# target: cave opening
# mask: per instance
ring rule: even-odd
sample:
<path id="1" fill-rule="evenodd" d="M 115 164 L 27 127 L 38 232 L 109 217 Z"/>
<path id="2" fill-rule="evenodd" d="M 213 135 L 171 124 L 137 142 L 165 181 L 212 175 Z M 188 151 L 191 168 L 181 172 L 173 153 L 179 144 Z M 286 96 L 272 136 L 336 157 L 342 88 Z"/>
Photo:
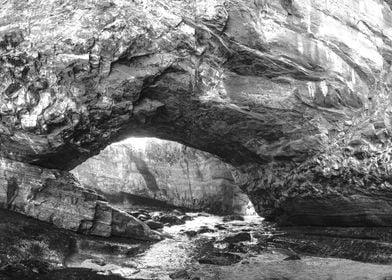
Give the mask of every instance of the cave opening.
<path id="1" fill-rule="evenodd" d="M 234 167 L 211 154 L 176 142 L 150 137 L 132 137 L 109 145 L 97 155 L 90 158 L 71 171 L 83 186 L 99 193 L 112 205 L 125 211 L 131 211 L 141 207 L 159 208 L 163 209 L 174 208 L 181 208 L 188 211 L 198 211 L 221 215 L 257 215 L 251 202 L 246 194 L 241 190 L 236 182 L 232 173 Z"/>
<path id="2" fill-rule="evenodd" d="M 391 112 L 392 50 L 391 0 L 300 1 L 296 0 L 197 0 L 78 1 L 72 0 L 32 1 L 2 0 L 0 15 L 0 279 L 75 279 L 73 268 L 81 268 L 77 273 L 84 279 L 123 279 L 223 279 L 391 279 L 392 268 L 381 264 L 392 264 L 392 116 Z M 169 152 L 156 146 L 150 148 L 143 139 L 134 140 L 134 147 L 117 156 L 114 147 L 127 147 L 127 143 L 112 144 L 130 136 L 148 136 L 177 141 L 188 146 L 177 148 L 167 145 Z M 249 197 L 254 205 L 245 211 L 257 211 L 258 215 L 244 215 L 244 208 Z M 219 156 L 225 163 L 220 162 L 192 148 Z M 91 267 L 101 275 L 84 276 Z"/>

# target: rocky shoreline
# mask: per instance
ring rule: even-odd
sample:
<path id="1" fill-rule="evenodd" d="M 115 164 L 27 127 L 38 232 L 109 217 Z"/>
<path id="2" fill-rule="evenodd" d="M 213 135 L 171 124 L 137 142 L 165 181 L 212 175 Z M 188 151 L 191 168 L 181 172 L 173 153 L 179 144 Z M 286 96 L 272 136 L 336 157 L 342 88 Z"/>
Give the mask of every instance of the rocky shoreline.
<path id="1" fill-rule="evenodd" d="M 147 221 L 154 221 L 165 240 L 151 243 L 128 239 L 91 237 L 54 228 L 48 224 L 5 210 L 0 210 L 0 243 L 2 250 L 0 254 L 0 280 L 19 279 L 35 279 L 39 280 L 57 279 L 209 279 L 203 272 L 230 269 L 233 265 L 243 267 L 253 263 L 265 262 L 264 257 L 281 264 L 284 272 L 284 262 L 291 262 L 296 265 L 309 262 L 335 262 L 344 265 L 357 265 L 352 260 L 363 262 L 365 267 L 372 267 L 372 264 L 392 264 L 392 240 L 389 228 L 334 228 L 300 227 L 280 228 L 257 217 L 253 218 L 238 216 L 219 217 L 204 213 L 185 213 L 178 210 L 163 211 L 139 209 L 129 213 Z M 269 279 L 258 272 L 260 277 L 254 279 Z M 281 277 L 273 279 L 298 279 Z"/>

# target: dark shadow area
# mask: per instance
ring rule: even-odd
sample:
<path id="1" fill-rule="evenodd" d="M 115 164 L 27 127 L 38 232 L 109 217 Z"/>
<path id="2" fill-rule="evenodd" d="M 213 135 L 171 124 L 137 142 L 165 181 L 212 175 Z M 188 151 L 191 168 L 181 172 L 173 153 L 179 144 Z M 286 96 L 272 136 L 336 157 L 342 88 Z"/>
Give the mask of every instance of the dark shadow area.
<path id="1" fill-rule="evenodd" d="M 89 269 L 81 268 L 64 268 L 66 269 L 61 269 L 53 271 L 48 272 L 44 274 L 28 275 L 21 273 L 13 271 L 4 271 L 2 276 L 0 273 L 0 280 L 34 280 L 123 280 L 127 279 L 116 275 L 101 275 Z"/>
<path id="2" fill-rule="evenodd" d="M 15 199 L 18 193 L 18 186 L 17 179 L 13 177 L 11 177 L 7 182 L 7 209 L 11 209 L 11 206 Z"/>
<path id="3" fill-rule="evenodd" d="M 364 262 L 384 264 L 392 264 L 392 233 L 391 228 L 385 227 L 321 227 L 313 226 L 311 227 L 282 227 L 277 229 L 279 233 L 274 237 L 266 241 L 279 247 L 289 248 L 301 254 L 320 257 L 331 257 L 347 259 Z"/>
<path id="4" fill-rule="evenodd" d="M 121 192 L 115 194 L 111 193 L 106 193 L 102 191 L 97 190 L 97 192 L 105 197 L 110 203 L 114 205 L 118 204 L 122 204 L 126 203 L 132 205 L 132 207 L 137 208 L 142 207 L 153 208 L 170 209 L 174 209 L 178 208 L 163 201 L 151 198 L 135 195 L 129 193 Z M 188 210 L 190 209 L 184 208 L 184 210 Z"/>
<path id="5" fill-rule="evenodd" d="M 68 264 L 76 261 L 81 263 L 85 257 L 94 259 L 96 254 L 117 255 L 122 255 L 131 257 L 142 252 L 152 244 L 148 242 L 143 242 L 120 238 L 106 238 L 80 235 L 69 231 L 57 228 L 45 222 L 42 222 L 8 210 L 0 209 L 0 280 L 51 280 L 55 279 L 59 280 L 112 279 L 116 280 L 125 279 L 118 276 L 107 276 L 99 275 L 95 272 L 91 270 L 82 268 L 66 268 Z"/>
<path id="6" fill-rule="evenodd" d="M 76 251 L 76 240 L 75 235 L 64 230 L 57 229 L 50 225 L 11 211 L 0 209 L 0 279 L 36 279 L 34 278 L 28 278 L 38 273 L 40 274 L 49 272 L 55 266 L 64 264 L 67 258 Z"/>
<path id="7" fill-rule="evenodd" d="M 135 163 L 136 167 L 145 180 L 147 188 L 151 191 L 155 193 L 155 192 L 159 192 L 160 190 L 156 181 L 155 177 L 151 172 L 148 167 L 145 161 L 141 158 L 137 156 L 135 152 L 131 154 L 132 158 L 132 159 Z"/>

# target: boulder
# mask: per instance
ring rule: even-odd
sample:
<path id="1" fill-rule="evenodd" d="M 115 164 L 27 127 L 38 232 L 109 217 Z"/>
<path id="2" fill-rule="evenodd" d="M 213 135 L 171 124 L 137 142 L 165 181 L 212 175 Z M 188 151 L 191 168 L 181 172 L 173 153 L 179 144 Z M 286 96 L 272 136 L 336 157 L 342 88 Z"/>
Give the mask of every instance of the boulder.
<path id="1" fill-rule="evenodd" d="M 148 225 L 151 229 L 155 230 L 160 229 L 164 227 L 163 223 L 151 220 L 147 220 L 146 222 L 145 220 L 146 225 Z"/>
<path id="2" fill-rule="evenodd" d="M 206 227 L 199 229 L 197 232 L 197 234 L 209 233 L 213 233 L 217 231 L 216 230 L 211 228 Z"/>
<path id="3" fill-rule="evenodd" d="M 170 278 L 173 279 L 190 279 L 189 273 L 185 270 L 180 270 L 182 271 L 178 271 L 169 275 Z"/>
<path id="4" fill-rule="evenodd" d="M 244 217 L 239 215 L 230 215 L 223 217 L 223 221 L 225 222 L 232 221 L 244 221 Z"/>
<path id="5" fill-rule="evenodd" d="M 154 233 L 143 223 L 125 212 L 116 209 L 106 202 L 102 196 L 98 195 L 95 191 L 82 187 L 73 175 L 66 171 L 61 172 L 3 158 L 0 157 L 0 184 L 4 187 L 0 189 L 0 207 L 18 212 L 23 214 L 54 225 L 54 226 L 81 233 L 105 237 L 114 236 L 120 236 L 134 239 L 151 240 L 156 240 L 161 238 Z"/>
<path id="6" fill-rule="evenodd" d="M 149 214 L 141 214 L 137 216 L 138 219 L 142 221 L 146 221 L 152 218 L 151 217 Z"/>
<path id="7" fill-rule="evenodd" d="M 199 259 L 198 258 L 198 262 L 201 264 L 209 264 L 221 266 L 226 266 L 231 265 L 239 262 L 243 259 L 238 255 L 230 253 L 222 253 L 216 252 L 218 253 L 211 253 L 206 256 Z"/>
<path id="8" fill-rule="evenodd" d="M 155 220 L 161 223 L 172 225 L 176 225 L 183 224 L 186 222 L 184 221 L 178 217 L 174 215 L 170 214 L 165 214 L 158 216 L 154 217 Z"/>
<path id="9" fill-rule="evenodd" d="M 188 236 L 190 238 L 194 237 L 198 234 L 197 231 L 190 230 L 192 231 L 185 231 L 184 234 Z"/>
<path id="10" fill-rule="evenodd" d="M 130 215 L 127 215 L 126 212 L 117 209 L 113 209 L 112 216 L 113 221 L 112 224 L 111 235 L 115 236 L 138 239 L 141 240 L 159 240 L 163 239 L 160 234 L 152 230 L 144 223 Z"/>
<path id="11" fill-rule="evenodd" d="M 237 243 L 245 241 L 251 241 L 251 237 L 250 233 L 246 232 L 242 232 L 235 234 L 225 237 L 222 241 L 222 242 L 227 243 Z"/>

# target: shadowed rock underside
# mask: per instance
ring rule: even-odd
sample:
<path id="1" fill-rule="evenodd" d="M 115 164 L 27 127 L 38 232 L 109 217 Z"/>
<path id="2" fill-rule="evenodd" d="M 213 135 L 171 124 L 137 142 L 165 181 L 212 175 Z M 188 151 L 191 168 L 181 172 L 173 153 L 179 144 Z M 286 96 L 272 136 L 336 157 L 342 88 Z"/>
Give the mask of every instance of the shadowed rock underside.
<path id="1" fill-rule="evenodd" d="M 175 141 L 215 154 L 237 168 L 236 180 L 248 195 L 261 215 L 284 224 L 361 225 L 391 225 L 390 145 L 391 123 L 390 101 L 392 45 L 392 13 L 388 2 L 383 0 L 305 1 L 269 0 L 127 1 L 118 0 L 92 1 L 56 0 L 23 2 L 11 0 L 3 3 L 0 12 L 0 153 L 3 162 L 16 161 L 37 166 L 68 171 L 110 144 L 130 136 L 153 136 Z M 7 205 L 14 195 L 13 182 L 1 184 L 7 187 Z"/>

